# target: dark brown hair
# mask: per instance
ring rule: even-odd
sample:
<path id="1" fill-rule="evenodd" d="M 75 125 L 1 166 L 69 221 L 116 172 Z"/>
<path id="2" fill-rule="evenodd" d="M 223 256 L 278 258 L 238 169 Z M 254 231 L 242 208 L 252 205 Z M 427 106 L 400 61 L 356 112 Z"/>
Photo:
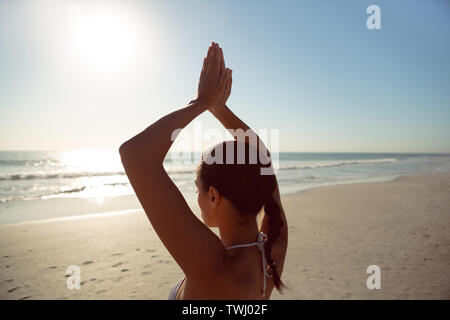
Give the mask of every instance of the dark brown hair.
<path id="1" fill-rule="evenodd" d="M 283 224 L 281 217 L 281 210 L 274 198 L 273 194 L 276 188 L 276 179 L 274 174 L 267 175 L 261 174 L 261 169 L 266 168 L 267 171 L 271 166 L 268 155 L 260 154 L 256 147 L 254 147 L 245 142 L 233 140 L 235 141 L 226 141 L 215 146 L 209 152 L 205 153 L 201 162 L 197 170 L 197 177 L 201 180 L 205 191 L 211 186 L 215 187 L 221 195 L 228 199 L 240 214 L 256 216 L 263 207 L 269 219 L 268 239 L 265 245 L 265 255 L 268 263 L 272 271 L 272 275 L 275 286 L 280 293 L 283 285 L 271 256 L 271 250 L 273 245 L 280 235 L 281 228 Z M 213 157 L 214 161 L 210 161 Z"/>

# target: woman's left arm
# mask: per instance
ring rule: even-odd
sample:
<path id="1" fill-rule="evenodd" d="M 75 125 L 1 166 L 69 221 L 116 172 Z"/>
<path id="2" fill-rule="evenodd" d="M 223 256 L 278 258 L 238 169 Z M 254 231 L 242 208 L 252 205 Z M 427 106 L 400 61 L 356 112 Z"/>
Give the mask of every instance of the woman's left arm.
<path id="1" fill-rule="evenodd" d="M 218 57 L 217 49 L 212 45 L 208 52 L 208 59 L 205 58 L 200 79 L 197 99 L 190 102 L 188 106 L 165 116 L 131 139 L 122 144 L 119 150 L 125 171 L 140 202 L 156 232 L 168 250 L 187 276 L 193 278 L 197 277 L 204 279 L 222 266 L 226 251 L 219 238 L 193 214 L 179 190 L 168 175 L 163 166 L 163 161 L 174 140 L 173 133 L 183 128 L 196 117 L 207 109 L 208 105 L 215 102 L 224 90 L 223 78 Z"/>

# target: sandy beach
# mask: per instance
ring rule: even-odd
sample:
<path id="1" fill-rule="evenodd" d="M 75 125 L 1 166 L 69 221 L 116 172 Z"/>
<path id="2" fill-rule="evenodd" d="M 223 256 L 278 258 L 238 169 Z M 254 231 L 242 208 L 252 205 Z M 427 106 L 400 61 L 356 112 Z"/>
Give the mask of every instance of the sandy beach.
<path id="1" fill-rule="evenodd" d="M 288 288 L 283 295 L 273 291 L 272 299 L 450 299 L 450 173 L 403 176 L 389 182 L 359 183 L 313 188 L 301 193 L 282 196 L 290 230 L 288 253 L 282 278 Z M 157 237 L 143 211 L 107 216 L 87 216 L 83 218 L 53 220 L 13 224 L 0 226 L 0 299 L 167 299 L 169 289 L 184 275 Z M 365 284 L 369 275 L 365 272 L 369 265 L 379 265 L 381 272 L 381 289 L 369 290 Z M 69 290 L 66 286 L 66 269 L 72 265 L 80 266 L 81 289 Z"/>

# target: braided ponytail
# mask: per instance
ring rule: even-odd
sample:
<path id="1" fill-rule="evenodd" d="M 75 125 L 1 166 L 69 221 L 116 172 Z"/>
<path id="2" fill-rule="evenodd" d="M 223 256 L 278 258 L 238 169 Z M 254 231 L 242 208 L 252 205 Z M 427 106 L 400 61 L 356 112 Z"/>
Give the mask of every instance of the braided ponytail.
<path id="1" fill-rule="evenodd" d="M 261 176 L 266 180 L 265 187 L 267 188 L 265 193 L 266 195 L 264 206 L 264 212 L 268 215 L 269 227 L 268 234 L 268 238 L 264 248 L 267 262 L 271 269 L 272 276 L 275 286 L 280 293 L 285 286 L 282 282 L 279 275 L 277 271 L 277 267 L 275 263 L 272 259 L 271 253 L 272 247 L 280 235 L 283 224 L 283 220 L 281 218 L 281 210 L 279 206 L 273 197 L 273 193 L 276 187 L 275 176 L 272 175 L 268 176 Z"/>

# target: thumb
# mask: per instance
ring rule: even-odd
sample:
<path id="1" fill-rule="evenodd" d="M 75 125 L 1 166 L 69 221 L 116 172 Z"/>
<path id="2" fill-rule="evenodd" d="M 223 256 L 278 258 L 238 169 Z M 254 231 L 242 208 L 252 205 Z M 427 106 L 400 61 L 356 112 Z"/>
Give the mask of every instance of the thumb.
<path id="1" fill-rule="evenodd" d="M 219 82 L 219 87 L 225 86 L 227 81 L 230 70 L 231 69 L 227 68 L 222 72 Z"/>
<path id="2" fill-rule="evenodd" d="M 229 94 L 231 92 L 232 80 L 232 70 L 230 70 L 228 74 L 225 88 L 226 93 Z"/>

